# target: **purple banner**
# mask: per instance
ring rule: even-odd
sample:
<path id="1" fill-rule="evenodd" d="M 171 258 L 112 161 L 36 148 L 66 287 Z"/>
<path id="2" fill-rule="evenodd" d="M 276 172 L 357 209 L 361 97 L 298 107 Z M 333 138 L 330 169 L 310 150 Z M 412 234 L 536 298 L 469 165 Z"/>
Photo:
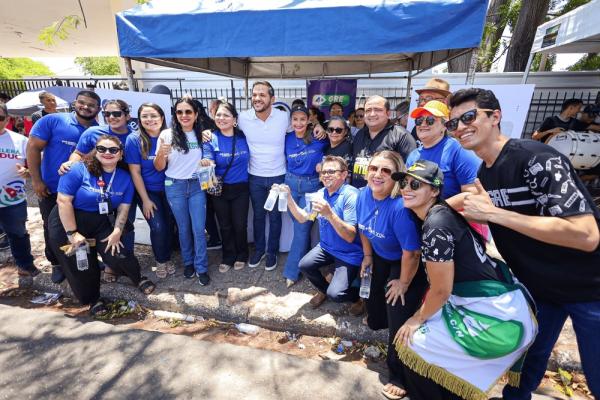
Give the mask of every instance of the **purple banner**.
<path id="1" fill-rule="evenodd" d="M 328 80 L 309 80 L 307 83 L 307 103 L 308 107 L 315 106 L 319 108 L 325 115 L 326 120 L 330 118 L 329 113 L 329 108 L 332 103 L 340 103 L 343 107 L 343 116 L 347 119 L 349 115 L 355 108 L 357 85 L 357 79 L 330 79 Z"/>

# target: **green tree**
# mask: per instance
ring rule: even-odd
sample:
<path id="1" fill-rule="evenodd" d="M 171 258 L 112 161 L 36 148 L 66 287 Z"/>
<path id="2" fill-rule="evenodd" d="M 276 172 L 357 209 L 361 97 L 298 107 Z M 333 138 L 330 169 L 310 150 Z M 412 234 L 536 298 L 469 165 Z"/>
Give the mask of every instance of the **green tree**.
<path id="1" fill-rule="evenodd" d="M 76 57 L 74 61 L 82 68 L 85 74 L 90 75 L 120 75 L 120 70 L 118 61 L 118 57 Z"/>
<path id="2" fill-rule="evenodd" d="M 51 76 L 55 74 L 43 63 L 27 58 L 0 58 L 0 79 L 18 79 L 27 76 Z"/>
<path id="3" fill-rule="evenodd" d="M 600 55 L 596 53 L 590 53 L 583 57 L 574 64 L 567 68 L 570 71 L 596 71 L 600 70 Z"/>

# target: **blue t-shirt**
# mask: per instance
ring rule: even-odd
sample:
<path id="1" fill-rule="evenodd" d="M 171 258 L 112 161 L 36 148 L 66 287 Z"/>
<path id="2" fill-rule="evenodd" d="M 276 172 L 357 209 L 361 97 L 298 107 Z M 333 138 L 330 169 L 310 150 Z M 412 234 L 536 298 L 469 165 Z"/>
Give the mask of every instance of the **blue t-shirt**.
<path id="1" fill-rule="evenodd" d="M 214 161 L 216 166 L 215 171 L 216 175 L 223 176 L 231 160 L 233 147 L 233 137 L 224 136 L 219 130 L 213 132 L 211 141 L 203 144 L 203 157 Z M 229 184 L 248 182 L 248 166 L 250 157 L 249 148 L 244 134 L 236 134 L 235 152 L 233 162 L 225 178 L 224 183 Z"/>
<path id="2" fill-rule="evenodd" d="M 331 223 L 325 218 L 319 214 L 318 216 L 320 235 L 320 244 L 323 249 L 335 257 L 353 266 L 360 266 L 363 256 L 362 246 L 358 232 L 353 242 L 350 243 L 340 237 Z M 345 222 L 355 225 L 357 224 L 356 206 L 359 190 L 350 185 L 344 183 L 337 191 L 330 196 L 326 188 L 322 188 L 319 190 L 324 198 L 329 204 L 335 214 Z"/>
<path id="3" fill-rule="evenodd" d="M 374 200 L 370 187 L 365 187 L 360 190 L 356 207 L 359 231 L 368 238 L 374 251 L 380 256 L 388 260 L 401 260 L 403 249 L 410 251 L 420 250 L 420 235 L 416 225 L 408 209 L 404 208 L 402 197 L 392 198 L 388 196 L 385 200 Z"/>
<path id="4" fill-rule="evenodd" d="M 287 164 L 287 172 L 297 175 L 304 176 L 318 176 L 316 169 L 316 165 L 321 162 L 323 157 L 325 148 L 328 144 L 328 140 L 318 140 L 314 138 L 307 145 L 302 138 L 297 138 L 294 131 L 286 134 L 285 143 L 285 152 Z"/>
<path id="5" fill-rule="evenodd" d="M 125 145 L 127 137 L 131 134 L 131 130 L 129 126 L 127 126 L 128 132 L 123 134 L 120 134 L 113 132 L 109 125 L 104 125 L 102 126 L 96 126 L 88 128 L 81 136 L 76 146 L 76 150 L 83 154 L 87 154 L 94 149 L 96 144 L 99 137 L 103 135 L 108 135 L 117 137 L 123 145 Z"/>
<path id="6" fill-rule="evenodd" d="M 157 192 L 164 191 L 165 171 L 159 171 L 154 167 L 153 160 L 155 159 L 156 149 L 158 141 L 158 137 L 153 137 L 149 136 L 150 142 L 150 147 L 146 159 L 143 158 L 140 134 L 137 132 L 127 137 L 125 145 L 125 162 L 129 164 L 135 164 L 140 165 L 142 179 L 143 179 L 146 190 Z"/>
<path id="7" fill-rule="evenodd" d="M 77 145 L 81 135 L 87 128 L 79 123 L 74 112 L 72 113 L 55 113 L 46 115 L 36 122 L 32 129 L 30 136 L 38 138 L 47 142 L 46 147 L 44 148 L 42 161 L 40 166 L 42 179 L 52 193 L 56 193 L 59 179 L 58 169 L 60 168 L 61 164 L 67 161 Z"/>
<path id="8" fill-rule="evenodd" d="M 414 164 L 417 160 L 422 159 L 432 161 L 439 165 L 444 175 L 444 184 L 442 192 L 442 197 L 446 199 L 455 195 L 461 192 L 461 186 L 473 183 L 476 177 L 482 161 L 472 151 L 464 149 L 454 138 L 447 136 L 431 148 L 423 148 L 422 146 L 412 151 L 407 158 L 406 166 L 408 167 Z"/>
<path id="9" fill-rule="evenodd" d="M 98 178 L 90 174 L 83 162 L 78 162 L 73 164 L 70 170 L 60 178 L 58 186 L 58 192 L 67 195 L 74 196 L 73 203 L 73 207 L 77 210 L 92 212 L 98 212 L 101 199 L 100 187 L 98 185 Z M 108 188 L 112 173 L 102 172 L 102 178 L 106 186 L 107 194 L 110 199 L 111 210 L 116 210 L 120 204 L 131 204 L 134 191 L 134 187 L 130 177 L 129 173 L 117 167 L 112 184 Z"/>

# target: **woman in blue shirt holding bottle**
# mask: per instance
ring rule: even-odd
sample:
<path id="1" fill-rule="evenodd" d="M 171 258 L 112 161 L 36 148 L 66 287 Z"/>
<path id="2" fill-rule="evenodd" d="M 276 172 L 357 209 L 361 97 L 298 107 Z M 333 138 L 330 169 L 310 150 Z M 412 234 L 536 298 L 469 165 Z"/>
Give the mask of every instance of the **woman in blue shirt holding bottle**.
<path id="1" fill-rule="evenodd" d="M 399 360 L 393 342 L 394 336 L 398 330 L 416 311 L 425 292 L 427 283 L 424 271 L 419 265 L 420 251 L 420 239 L 417 227 L 408 210 L 404 208 L 399 186 L 392 178 L 392 173 L 405 171 L 405 167 L 399 154 L 388 149 L 374 154 L 367 168 L 367 186 L 360 191 L 356 207 L 358 226 L 363 247 L 364 257 L 361 267 L 361 277 L 370 272 L 372 277 L 370 295 L 366 302 L 368 315 L 367 322 L 370 328 L 375 330 L 389 328 L 387 363 L 389 370 L 389 383 L 383 387 L 383 395 L 391 399 L 397 399 L 405 396 L 402 365 Z"/>
<path id="2" fill-rule="evenodd" d="M 215 115 L 215 122 L 218 129 L 214 131 L 210 142 L 204 143 L 202 165 L 215 164 L 215 173 L 223 180 L 221 196 L 214 199 L 213 203 L 219 224 L 222 241 L 222 260 L 218 270 L 225 274 L 233 265 L 234 270 L 242 270 L 248 260 L 247 224 L 249 204 L 248 169 L 249 157 L 249 149 L 244 134 L 237 126 L 237 120 L 238 114 L 233 104 L 223 101 L 219 101 Z"/>
<path id="3" fill-rule="evenodd" d="M 316 167 L 322 160 L 328 141 L 315 139 L 312 134 L 312 130 L 308 129 L 309 125 L 309 112 L 307 108 L 302 106 L 297 106 L 292 109 L 291 118 L 292 132 L 287 133 L 285 140 L 285 152 L 287 164 L 287 172 L 285 178 L 285 184 L 289 186 L 293 199 L 300 208 L 306 207 L 305 194 L 317 191 L 320 186 L 319 176 Z M 299 260 L 309 251 L 312 222 L 299 223 L 292 217 L 294 229 L 293 238 L 283 274 L 286 279 L 288 289 L 300 279 Z"/>

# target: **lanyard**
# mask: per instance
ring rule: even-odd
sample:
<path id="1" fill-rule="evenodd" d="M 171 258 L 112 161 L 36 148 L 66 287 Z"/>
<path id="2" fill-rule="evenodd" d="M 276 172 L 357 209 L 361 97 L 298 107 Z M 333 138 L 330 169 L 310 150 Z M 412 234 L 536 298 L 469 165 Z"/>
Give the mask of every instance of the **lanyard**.
<path id="1" fill-rule="evenodd" d="M 101 198 L 103 201 L 105 199 L 110 191 L 115 175 L 116 171 L 116 167 L 112 174 L 105 192 L 104 188 L 105 184 L 102 175 L 98 178 L 98 185 L 100 190 Z"/>

